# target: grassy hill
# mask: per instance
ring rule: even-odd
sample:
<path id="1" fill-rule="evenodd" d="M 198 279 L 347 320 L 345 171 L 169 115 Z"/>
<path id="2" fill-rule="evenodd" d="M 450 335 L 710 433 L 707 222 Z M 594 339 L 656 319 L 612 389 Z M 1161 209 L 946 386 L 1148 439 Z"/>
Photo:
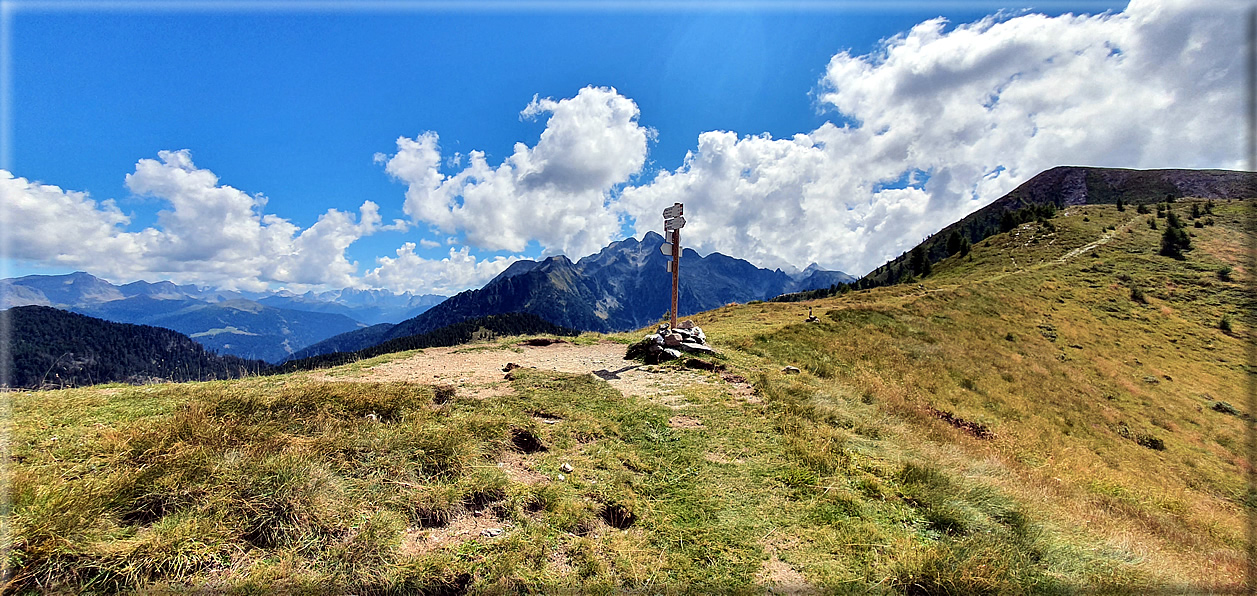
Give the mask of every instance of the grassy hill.
<path id="1" fill-rule="evenodd" d="M 1185 197 L 1171 206 L 1194 236 L 1183 260 L 1158 255 L 1166 219 L 1110 205 L 1068 205 L 1046 223 L 1030 222 L 976 243 L 968 255 L 943 258 L 919 281 L 802 302 L 722 307 L 693 317 L 722 352 L 723 374 L 650 367 L 677 383 L 667 400 L 623 395 L 595 376 L 514 370 L 504 396 L 449 398 L 448 389 L 416 383 L 344 383 L 325 371 L 221 382 L 133 387 L 114 386 L 11 394 L 8 534 L 7 591 L 302 592 L 461 594 L 574 591 L 647 593 L 801 591 L 849 593 L 974 594 L 1234 591 L 1244 578 L 1247 422 L 1245 344 L 1253 305 L 1244 285 L 1251 201 L 1216 201 L 1210 223 L 1188 218 L 1195 200 Z M 415 355 L 408 351 L 353 364 L 361 369 Z M 510 343 L 475 347 L 511 357 Z M 810 306 L 821 321 L 803 322 Z"/>
<path id="2" fill-rule="evenodd" d="M 1141 170 L 1069 166 L 1060 166 L 1042 172 L 992 203 L 945 227 L 922 242 L 918 248 L 926 259 L 933 263 L 956 252 L 948 245 L 954 242 L 975 243 L 1028 221 L 1034 221 L 1049 213 L 1072 206 L 1106 204 L 1141 210 L 1159 202 L 1172 202 L 1183 197 L 1221 201 L 1257 196 L 1257 175 L 1252 173 L 1220 170 L 1181 170 L 1175 169 Z M 912 265 L 912 254 L 905 253 L 869 273 L 861 280 L 864 288 L 895 283 L 921 269 Z"/>

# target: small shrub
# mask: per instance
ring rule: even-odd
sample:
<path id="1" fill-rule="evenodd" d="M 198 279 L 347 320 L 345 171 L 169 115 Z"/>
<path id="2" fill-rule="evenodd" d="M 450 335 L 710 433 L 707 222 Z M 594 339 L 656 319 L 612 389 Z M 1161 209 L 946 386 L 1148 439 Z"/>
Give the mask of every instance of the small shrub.
<path id="1" fill-rule="evenodd" d="M 1012 342 L 1016 341 L 1016 339 L 1015 335 L 1010 332 L 1003 338 L 1007 341 Z"/>
<path id="2" fill-rule="evenodd" d="M 1150 209 L 1144 204 L 1138 204 L 1135 211 L 1139 214 L 1150 214 Z"/>
<path id="3" fill-rule="evenodd" d="M 433 387 L 433 403 L 438 404 L 445 404 L 452 400 L 456 394 L 456 386 L 446 384 L 444 385 L 438 385 Z"/>
<path id="4" fill-rule="evenodd" d="M 1124 202 L 1120 199 L 1118 199 L 1116 203 L 1116 207 L 1118 212 L 1124 212 L 1125 210 L 1125 206 Z"/>
<path id="5" fill-rule="evenodd" d="M 1195 220 L 1194 224 L 1194 228 L 1202 229 L 1206 226 L 1202 220 Z"/>
<path id="6" fill-rule="evenodd" d="M 1153 230 L 1157 230 L 1158 226 L 1155 218 L 1150 218 L 1148 221 L 1149 227 Z"/>
<path id="7" fill-rule="evenodd" d="M 1220 281 L 1228 282 L 1232 280 L 1232 274 L 1233 270 L 1231 266 L 1227 265 L 1220 268 L 1217 272 L 1217 276 Z"/>
<path id="8" fill-rule="evenodd" d="M 1219 401 L 1214 403 L 1211 407 L 1214 411 L 1231 415 L 1240 416 L 1240 411 L 1235 406 L 1225 401 Z"/>
<path id="9" fill-rule="evenodd" d="M 1223 315 L 1218 324 L 1218 328 L 1225 333 L 1232 333 L 1233 329 L 1232 322 L 1230 315 Z"/>
<path id="10" fill-rule="evenodd" d="M 1162 439 L 1145 434 L 1138 434 L 1135 439 L 1138 444 L 1144 447 L 1155 450 L 1161 451 L 1165 451 L 1165 445 Z"/>
<path id="11" fill-rule="evenodd" d="M 1135 302 L 1142 304 L 1147 304 L 1147 300 L 1145 294 L 1141 288 L 1137 287 L 1132 287 L 1130 291 L 1130 299 Z"/>

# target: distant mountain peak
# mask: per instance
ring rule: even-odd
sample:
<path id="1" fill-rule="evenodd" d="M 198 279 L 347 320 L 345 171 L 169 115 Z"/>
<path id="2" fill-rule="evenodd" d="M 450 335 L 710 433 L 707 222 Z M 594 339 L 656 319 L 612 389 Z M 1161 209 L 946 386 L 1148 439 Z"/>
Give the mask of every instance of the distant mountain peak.
<path id="1" fill-rule="evenodd" d="M 462 292 L 414 319 L 402 322 L 378 340 L 383 341 L 426 332 L 475 317 L 513 312 L 531 313 L 557 325 L 588 331 L 620 331 L 656 324 L 670 306 L 671 276 L 664 267 L 667 259 L 658 249 L 665 239 L 659 233 L 647 232 L 641 241 L 631 238 L 615 241 L 598 252 L 574 262 L 560 254 L 540 261 L 517 261 L 481 289 Z M 684 315 L 722 306 L 728 303 L 767 299 L 789 292 L 826 286 L 854 279 L 840 272 L 824 271 L 812 266 L 806 279 L 796 280 L 779 271 L 759 268 L 746 261 L 715 252 L 704 256 L 687 247 L 682 251 L 680 301 L 679 311 Z"/>

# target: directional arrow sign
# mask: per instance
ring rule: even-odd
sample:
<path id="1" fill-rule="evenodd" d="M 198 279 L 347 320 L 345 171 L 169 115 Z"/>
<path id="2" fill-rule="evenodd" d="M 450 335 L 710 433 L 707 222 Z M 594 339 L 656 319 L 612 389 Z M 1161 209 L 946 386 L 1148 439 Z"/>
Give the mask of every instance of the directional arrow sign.
<path id="1" fill-rule="evenodd" d="M 672 244 L 667 243 L 663 243 L 660 248 L 662 253 L 666 256 L 672 256 Z"/>
<path id="2" fill-rule="evenodd" d="M 663 217 L 666 219 L 671 219 L 679 216 L 683 214 L 683 205 L 679 203 L 675 203 L 672 207 L 666 208 L 663 212 Z"/>
<path id="3" fill-rule="evenodd" d="M 682 217 L 677 217 L 665 220 L 665 224 L 664 227 L 666 231 L 678 230 L 684 227 L 686 220 Z"/>

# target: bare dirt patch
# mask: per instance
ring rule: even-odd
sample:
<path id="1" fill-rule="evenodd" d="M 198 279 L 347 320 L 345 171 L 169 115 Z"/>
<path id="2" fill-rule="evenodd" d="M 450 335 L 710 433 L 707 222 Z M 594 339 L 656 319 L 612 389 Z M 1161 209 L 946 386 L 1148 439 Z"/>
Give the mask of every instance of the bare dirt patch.
<path id="1" fill-rule="evenodd" d="M 526 345 L 496 349 L 467 350 L 466 346 L 429 348 L 408 358 L 388 362 L 363 370 L 352 376 L 339 377 L 335 380 L 356 381 L 403 381 L 427 384 L 454 384 L 463 388 L 475 386 L 486 387 L 500 386 L 504 380 L 503 368 L 510 362 L 519 366 L 577 374 L 583 374 L 610 366 L 622 367 L 625 347 L 621 344 L 610 342 L 582 346 L 564 342 L 541 346 Z"/>
<path id="2" fill-rule="evenodd" d="M 576 571 L 569 562 L 567 554 L 561 549 L 553 549 L 548 553 L 546 569 L 554 575 L 561 578 L 569 578 Z"/>
<path id="3" fill-rule="evenodd" d="M 669 427 L 676 429 L 697 429 L 704 428 L 703 422 L 698 418 L 691 416 L 680 415 L 669 418 Z"/>
<path id="4" fill-rule="evenodd" d="M 805 577 L 778 556 L 779 550 L 788 550 L 795 544 L 793 540 L 786 539 L 773 541 L 765 540 L 764 546 L 768 556 L 755 577 L 756 583 L 766 588 L 768 594 L 781 594 L 802 595 L 819 594 L 820 590 L 815 586 L 808 583 Z"/>
<path id="5" fill-rule="evenodd" d="M 401 553 L 406 556 L 423 555 L 472 540 L 490 541 L 499 540 L 508 534 L 513 528 L 510 522 L 501 521 L 491 515 L 472 514 L 457 517 L 447 525 L 437 528 L 409 529 L 403 534 L 401 542 Z"/>
<path id="6" fill-rule="evenodd" d="M 532 485 L 550 483 L 548 476 L 534 469 L 532 464 L 525 455 L 508 451 L 501 459 L 497 465 L 505 474 L 510 481 L 517 483 Z"/>
<path id="7" fill-rule="evenodd" d="M 766 587 L 769 594 L 815 594 L 819 593 L 815 588 L 807 584 L 804 576 L 774 555 L 765 561 L 758 576 L 762 584 Z"/>
<path id="8" fill-rule="evenodd" d="M 638 395 L 674 409 L 684 408 L 690 405 L 679 392 L 683 387 L 711 383 L 704 374 L 691 371 L 681 371 L 624 360 L 626 345 L 612 342 L 582 345 L 564 342 L 540 346 L 526 345 L 469 351 L 464 347 L 429 348 L 408 358 L 391 361 L 348 375 L 330 377 L 315 375 L 319 380 L 350 382 L 381 382 L 400 381 L 434 385 L 454 385 L 459 397 L 487 398 L 509 394 L 510 388 L 504 370 L 511 363 L 517 368 L 533 368 L 573 374 L 592 374 L 606 381 L 626 396 Z"/>
<path id="9" fill-rule="evenodd" d="M 730 395 L 737 399 L 745 401 L 753 404 L 763 402 L 756 393 L 754 386 L 741 375 L 729 373 L 721 373 L 721 379 L 729 385 L 729 389 Z"/>

